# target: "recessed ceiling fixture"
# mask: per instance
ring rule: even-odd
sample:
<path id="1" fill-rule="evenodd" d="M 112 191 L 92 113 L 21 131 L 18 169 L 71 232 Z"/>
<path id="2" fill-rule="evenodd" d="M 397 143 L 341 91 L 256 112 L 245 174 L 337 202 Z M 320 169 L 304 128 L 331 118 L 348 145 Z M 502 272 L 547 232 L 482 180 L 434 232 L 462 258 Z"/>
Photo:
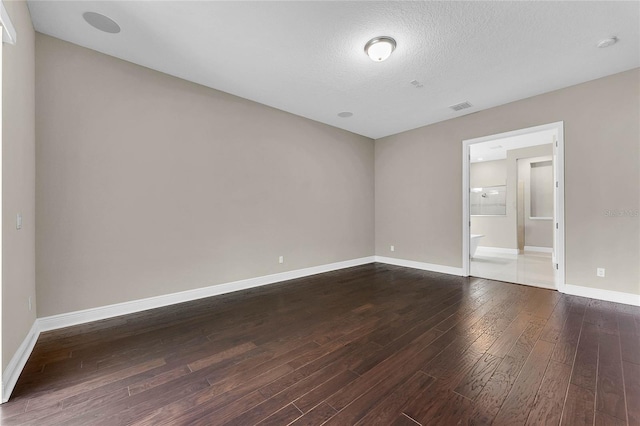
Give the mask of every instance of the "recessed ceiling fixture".
<path id="1" fill-rule="evenodd" d="M 367 42 L 364 49 L 366 53 L 373 61 L 380 62 L 386 60 L 396 48 L 396 42 L 393 38 L 385 36 L 380 36 L 372 39 Z"/>
<path id="2" fill-rule="evenodd" d="M 354 115 L 353 114 L 353 113 L 348 111 L 344 111 L 337 114 L 339 117 L 344 118 L 348 118 Z"/>
<path id="3" fill-rule="evenodd" d="M 114 34 L 120 32 L 121 30 L 120 26 L 114 21 L 110 18 L 104 15 L 98 13 L 92 12 L 86 12 L 82 15 L 85 21 L 95 28 L 101 31 Z"/>
<path id="4" fill-rule="evenodd" d="M 616 36 L 615 36 L 599 41 L 597 45 L 598 48 L 605 48 L 617 43 L 618 39 Z"/>

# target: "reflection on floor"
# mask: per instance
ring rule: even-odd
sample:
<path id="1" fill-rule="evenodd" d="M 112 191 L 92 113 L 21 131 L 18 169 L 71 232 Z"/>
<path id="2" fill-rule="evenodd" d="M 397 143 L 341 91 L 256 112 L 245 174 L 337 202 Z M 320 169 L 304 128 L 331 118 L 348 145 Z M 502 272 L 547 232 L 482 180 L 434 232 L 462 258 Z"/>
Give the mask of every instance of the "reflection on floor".
<path id="1" fill-rule="evenodd" d="M 519 255 L 511 254 L 488 253 L 479 247 L 471 261 L 471 275 L 475 277 L 487 278 L 496 280 L 537 286 L 547 288 L 555 288 L 552 260 L 550 253 L 528 252 Z"/>

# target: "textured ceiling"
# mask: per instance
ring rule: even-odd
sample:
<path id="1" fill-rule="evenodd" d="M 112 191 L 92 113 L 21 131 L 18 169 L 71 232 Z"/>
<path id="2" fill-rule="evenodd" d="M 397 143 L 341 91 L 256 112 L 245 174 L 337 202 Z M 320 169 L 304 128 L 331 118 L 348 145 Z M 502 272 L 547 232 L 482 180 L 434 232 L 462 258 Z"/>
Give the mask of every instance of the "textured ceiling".
<path id="1" fill-rule="evenodd" d="M 358 2 L 301 1 L 285 2 L 81 1 L 32 1 L 28 2 L 36 31 L 191 81 L 366 136 L 377 138 L 539 94 L 640 66 L 640 2 Z M 397 40 L 397 49 L 386 62 L 372 62 L 362 49 L 370 37 L 389 35 Z M 81 16 L 86 11 L 100 12 L 115 20 L 123 30 L 118 34 L 106 34 L 89 26 Z M 596 47 L 598 40 L 614 35 L 621 41 L 605 50 Z M 454 113 L 448 106 L 464 101 L 472 102 L 473 108 Z M 354 112 L 350 119 L 336 116 L 341 111 Z M 417 79 L 423 87 L 409 84 Z"/>

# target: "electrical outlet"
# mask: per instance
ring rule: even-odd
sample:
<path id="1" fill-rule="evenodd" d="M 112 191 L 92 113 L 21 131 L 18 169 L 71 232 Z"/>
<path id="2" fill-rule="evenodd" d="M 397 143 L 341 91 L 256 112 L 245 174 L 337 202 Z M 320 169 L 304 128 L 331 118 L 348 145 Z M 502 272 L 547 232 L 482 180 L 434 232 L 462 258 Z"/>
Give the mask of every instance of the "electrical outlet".
<path id="1" fill-rule="evenodd" d="M 395 251 L 395 249 L 394 245 L 391 245 L 390 247 L 390 251 L 393 252 Z"/>
<path id="2" fill-rule="evenodd" d="M 605 268 L 597 268 L 597 276 L 600 277 L 605 277 Z"/>
<path id="3" fill-rule="evenodd" d="M 32 309 L 32 300 L 30 296 L 28 299 L 28 303 L 29 311 L 33 310 Z"/>
<path id="4" fill-rule="evenodd" d="M 284 256 L 279 256 L 279 262 L 280 264 L 284 263 Z"/>
<path id="5" fill-rule="evenodd" d="M 16 229 L 18 230 L 22 229 L 23 222 L 22 219 L 22 215 L 21 213 L 17 213 L 16 216 Z"/>

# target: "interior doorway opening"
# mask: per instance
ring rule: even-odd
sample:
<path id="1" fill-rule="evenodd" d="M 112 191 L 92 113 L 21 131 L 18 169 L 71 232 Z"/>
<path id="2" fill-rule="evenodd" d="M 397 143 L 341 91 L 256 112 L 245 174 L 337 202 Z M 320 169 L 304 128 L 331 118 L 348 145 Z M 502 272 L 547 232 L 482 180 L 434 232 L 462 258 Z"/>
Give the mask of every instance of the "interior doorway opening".
<path id="1" fill-rule="evenodd" d="M 562 121 L 545 125 L 463 141 L 463 272 L 465 276 L 473 276 L 561 290 L 564 285 L 564 135 Z"/>

